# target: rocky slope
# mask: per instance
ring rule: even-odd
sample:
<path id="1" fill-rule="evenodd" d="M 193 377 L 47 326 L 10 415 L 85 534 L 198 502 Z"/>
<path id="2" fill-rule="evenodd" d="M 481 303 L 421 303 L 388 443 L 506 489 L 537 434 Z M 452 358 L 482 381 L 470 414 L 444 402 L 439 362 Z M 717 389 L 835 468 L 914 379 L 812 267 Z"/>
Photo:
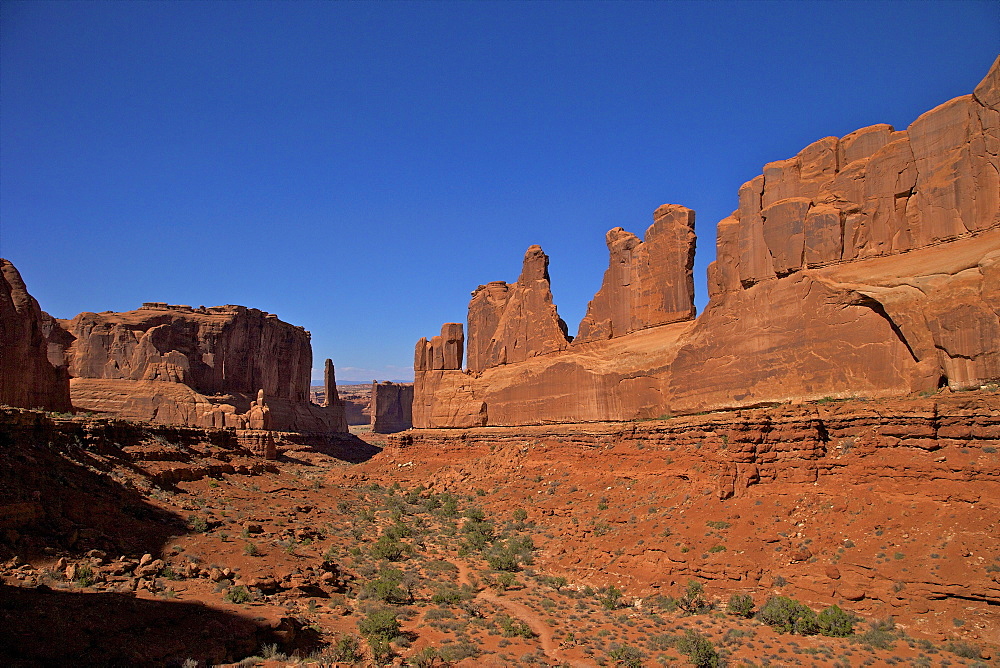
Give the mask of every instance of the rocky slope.
<path id="1" fill-rule="evenodd" d="M 985 391 L 945 392 L 914 400 L 835 401 L 627 423 L 414 431 L 389 437 L 385 451 L 342 434 L 322 442 L 280 435 L 276 460 L 264 460 L 241 445 L 231 432 L 6 410 L 0 416 L 0 649 L 3 665 L 176 665 L 191 661 L 272 667 L 295 664 L 346 665 L 562 666 L 698 664 L 686 640 L 699 637 L 702 649 L 730 664 L 980 666 L 1000 651 L 1000 556 L 996 544 L 1000 394 Z M 738 614 L 726 601 L 735 593 L 749 597 L 759 610 L 774 596 L 792 597 L 819 612 L 833 603 L 859 618 L 850 637 L 793 634 Z M 692 579 L 702 587 L 701 605 L 688 611 L 679 607 Z"/>
<path id="2" fill-rule="evenodd" d="M 522 504 L 532 516 L 543 516 L 548 531 L 539 564 L 546 570 L 597 586 L 613 583 L 640 597 L 671 592 L 693 577 L 707 582 L 714 591 L 752 593 L 756 598 L 779 592 L 819 607 L 836 603 L 871 617 L 893 616 L 908 628 L 948 638 L 956 627 L 970 638 L 1000 642 L 1000 554 L 997 550 L 996 523 L 1000 513 L 1000 395 L 995 391 L 945 392 L 918 399 L 846 400 L 630 422 L 417 430 L 389 437 L 392 444 L 377 458 L 350 472 L 373 480 L 423 484 L 435 491 L 487 490 L 483 502 L 499 509 Z"/>
<path id="3" fill-rule="evenodd" d="M 969 389 L 1000 378 L 1000 77 L 1000 59 L 972 94 L 953 99 L 923 114 L 903 132 L 882 124 L 815 142 L 790 159 L 764 165 L 763 173 L 739 188 L 739 209 L 718 224 L 717 259 L 709 268 L 710 303 L 697 320 L 685 321 L 689 302 L 684 289 L 695 243 L 685 216 L 677 214 L 663 235 L 655 222 L 644 242 L 617 229 L 609 232 L 610 267 L 574 342 L 559 327 L 541 249 L 530 248 L 518 283 L 490 283 L 474 292 L 468 317 L 469 369 L 422 363 L 418 344 L 413 422 L 417 427 L 434 428 L 634 419 L 831 396 L 895 396 L 947 387 Z"/>

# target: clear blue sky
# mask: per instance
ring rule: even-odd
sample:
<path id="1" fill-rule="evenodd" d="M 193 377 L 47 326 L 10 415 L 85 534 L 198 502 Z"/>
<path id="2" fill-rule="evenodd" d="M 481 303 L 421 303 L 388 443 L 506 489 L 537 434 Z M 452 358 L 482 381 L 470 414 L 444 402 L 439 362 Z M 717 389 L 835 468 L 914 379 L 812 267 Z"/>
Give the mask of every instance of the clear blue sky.
<path id="1" fill-rule="evenodd" d="M 737 206 L 736 189 L 770 161 L 789 157 L 814 140 L 883 121 L 902 129 L 926 109 L 972 90 L 1000 50 L 1000 2 L 495 2 L 152 2 L 6 2 L 0 7 L 0 254 L 14 262 L 44 309 L 63 319 L 82 311 L 131 310 L 147 300 L 204 306 L 231 303 L 261 308 L 312 331 L 316 369 L 331 356 L 342 380 L 410 379 L 413 343 L 448 321 L 465 321 L 469 293 L 482 282 L 517 279 L 524 249 L 537 242 L 550 254 L 554 299 L 574 334 L 607 265 L 604 232 L 617 225 L 642 235 L 658 204 L 679 203 L 697 210 L 699 245 L 696 274 L 699 310 L 705 305 L 705 267 L 714 257 L 715 224 Z"/>

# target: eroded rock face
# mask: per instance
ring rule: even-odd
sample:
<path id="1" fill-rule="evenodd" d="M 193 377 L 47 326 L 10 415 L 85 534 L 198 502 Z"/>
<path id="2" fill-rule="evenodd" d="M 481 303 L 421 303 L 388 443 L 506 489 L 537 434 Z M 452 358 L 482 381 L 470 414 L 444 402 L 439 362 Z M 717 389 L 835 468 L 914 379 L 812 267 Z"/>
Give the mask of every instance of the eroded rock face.
<path id="1" fill-rule="evenodd" d="M 717 261 L 711 272 L 710 294 L 714 296 L 742 289 L 804 269 L 877 256 L 894 255 L 980 232 L 1000 225 L 1000 181 L 998 159 L 1000 144 L 1000 73 L 996 62 L 974 94 L 955 98 L 921 115 L 903 132 L 884 124 L 862 128 L 841 138 L 827 137 L 807 146 L 794 157 L 764 165 L 763 174 L 741 186 L 738 210 L 718 226 Z"/>
<path id="2" fill-rule="evenodd" d="M 609 266 L 601 288 L 590 303 L 574 343 L 604 340 L 654 326 L 691 319 L 695 316 L 693 273 L 695 243 L 694 222 L 695 216 L 692 210 L 676 205 L 663 205 L 655 211 L 653 225 L 647 229 L 644 241 L 619 227 L 609 231 L 606 238 L 610 256 Z"/>
<path id="3" fill-rule="evenodd" d="M 371 429 L 373 433 L 393 433 L 412 428 L 413 385 L 407 384 L 398 384 L 387 381 L 382 383 L 373 382 L 371 395 L 372 407 Z"/>
<path id="4" fill-rule="evenodd" d="M 54 319 L 41 310 L 37 302 L 29 293 L 17 269 L 8 260 L 0 259 L 0 404 L 26 408 L 41 408 L 54 411 L 70 411 L 69 378 L 59 345 L 63 334 Z"/>
<path id="5" fill-rule="evenodd" d="M 279 320 L 276 316 L 254 309 L 231 305 L 196 309 L 153 302 L 129 313 L 82 313 L 71 320 L 60 322 L 74 339 L 65 352 L 69 361 L 75 405 L 86 410 L 113 412 L 126 418 L 187 425 L 318 432 L 347 431 L 340 403 L 320 408 L 308 401 L 312 356 L 309 332 Z M 267 404 L 253 400 L 261 391 L 267 396 Z"/>
<path id="6" fill-rule="evenodd" d="M 445 323 L 442 327 L 440 336 L 432 337 L 429 341 L 425 338 L 421 338 L 418 342 L 415 349 L 414 369 L 418 371 L 433 370 L 461 370 L 465 341 L 462 323 Z"/>
<path id="7" fill-rule="evenodd" d="M 526 252 L 520 277 L 516 283 L 511 285 L 495 282 L 478 288 L 473 294 L 469 309 L 469 371 L 474 372 L 501 365 L 519 362 L 541 355 L 566 349 L 569 344 L 566 325 L 559 316 L 553 303 L 548 270 L 549 259 L 539 246 L 533 245 Z"/>
<path id="8" fill-rule="evenodd" d="M 739 209 L 717 225 L 717 259 L 709 268 L 710 305 L 696 321 L 682 322 L 690 314 L 684 286 L 693 245 L 683 207 L 661 208 L 645 242 L 617 227 L 607 234 L 612 263 L 572 346 L 551 335 L 555 318 L 540 248 L 530 249 L 518 284 L 491 283 L 476 290 L 469 311 L 469 372 L 417 373 L 413 426 L 437 428 L 652 418 L 662 415 L 833 397 L 877 397 L 931 391 L 945 385 L 969 390 L 1000 379 L 1000 58 L 974 93 L 945 103 L 920 116 L 902 133 L 883 123 L 812 143 L 792 158 L 771 163 L 739 189 Z M 671 240 L 654 253 L 661 229 L 672 230 Z M 660 227 L 664 212 L 672 217 Z"/>
<path id="9" fill-rule="evenodd" d="M 262 388 L 269 398 L 307 402 L 312 357 L 309 333 L 302 328 L 283 322 L 274 315 L 255 309 L 231 305 L 196 309 L 148 302 L 138 310 L 121 313 L 82 313 L 63 324 L 76 339 L 68 353 L 72 377 L 163 381 L 183 383 L 206 395 L 237 393 L 255 396 Z"/>

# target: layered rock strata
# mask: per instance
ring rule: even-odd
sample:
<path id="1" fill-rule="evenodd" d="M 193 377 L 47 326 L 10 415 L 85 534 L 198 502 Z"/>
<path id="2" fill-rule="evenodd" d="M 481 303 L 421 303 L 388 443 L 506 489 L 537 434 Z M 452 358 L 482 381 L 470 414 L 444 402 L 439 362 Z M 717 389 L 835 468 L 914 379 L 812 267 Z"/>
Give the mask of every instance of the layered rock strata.
<path id="1" fill-rule="evenodd" d="M 371 399 L 371 429 L 373 433 L 393 433 L 412 428 L 412 408 L 414 388 L 409 384 L 399 384 L 387 381 L 382 383 L 372 382 Z"/>
<path id="2" fill-rule="evenodd" d="M 64 349 L 69 362 L 74 405 L 85 410 L 111 413 L 128 418 L 171 424 L 316 432 L 346 432 L 342 406 L 337 401 L 323 408 L 308 401 L 312 356 L 309 332 L 262 311 L 235 305 L 193 308 L 152 302 L 137 310 L 123 313 L 83 313 L 68 321 L 60 321 L 72 340 Z M 266 410 L 268 427 L 260 427 Z M 268 397 L 266 407 L 259 396 L 261 392 Z"/>
<path id="3" fill-rule="evenodd" d="M 67 368 L 58 346 L 59 328 L 52 317 L 41 310 L 37 302 L 29 293 L 18 271 L 10 261 L 0 258 L 0 404 L 18 407 L 43 409 L 62 412 L 71 410 Z M 50 351 L 50 341 L 56 343 Z"/>
<path id="4" fill-rule="evenodd" d="M 717 259 L 709 268 L 710 304 L 696 320 L 687 320 L 684 286 L 694 242 L 683 207 L 661 207 L 644 243 L 617 228 L 608 234 L 611 265 L 574 342 L 552 335 L 555 312 L 540 249 L 530 250 L 518 284 L 490 283 L 474 292 L 469 311 L 467 371 L 416 366 L 414 426 L 433 428 L 635 419 L 827 397 L 890 396 L 949 388 L 968 390 L 1000 379 L 1000 58 L 974 93 L 951 100 L 920 116 L 903 132 L 881 124 L 813 143 L 791 159 L 771 163 L 739 189 L 739 209 L 718 224 Z M 670 213 L 670 243 L 656 244 L 660 212 Z"/>
<path id="5" fill-rule="evenodd" d="M 596 588 L 613 582 L 633 595 L 674 595 L 696 577 L 723 602 L 730 592 L 751 593 L 759 603 L 778 592 L 822 608 L 833 603 L 877 619 L 893 614 L 904 628 L 954 635 L 953 619 L 977 619 L 976 638 L 996 640 L 996 607 L 1000 602 L 1000 578 L 994 552 L 1000 469 L 1000 394 L 996 391 L 942 391 L 926 397 L 831 401 L 685 416 L 651 421 L 415 430 L 393 436 L 382 456 L 350 473 L 366 483 L 393 480 L 457 494 L 500 488 L 492 510 L 520 503 L 545 526 L 548 539 L 537 558 L 537 568 Z M 595 457 L 607 465 L 594 467 Z"/>

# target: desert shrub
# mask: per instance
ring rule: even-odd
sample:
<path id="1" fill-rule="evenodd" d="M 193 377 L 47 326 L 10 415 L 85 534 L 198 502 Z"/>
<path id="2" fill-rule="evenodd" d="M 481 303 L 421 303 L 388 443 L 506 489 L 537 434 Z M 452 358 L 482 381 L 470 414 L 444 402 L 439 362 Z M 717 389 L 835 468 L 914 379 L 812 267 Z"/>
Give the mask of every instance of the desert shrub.
<path id="1" fill-rule="evenodd" d="M 335 641 L 328 652 L 331 659 L 337 662 L 354 663 L 358 661 L 362 658 L 358 638 L 348 635 L 342 636 Z"/>
<path id="2" fill-rule="evenodd" d="M 244 547 L 243 551 L 245 555 L 250 556 L 260 556 L 260 552 L 255 543 L 251 542 L 247 542 Z"/>
<path id="3" fill-rule="evenodd" d="M 457 642 L 441 646 L 438 652 L 442 660 L 451 663 L 459 662 L 464 659 L 478 656 L 480 652 L 479 648 L 475 645 L 469 642 Z"/>
<path id="4" fill-rule="evenodd" d="M 236 604 L 241 604 L 249 602 L 252 598 L 250 592 L 245 586 L 240 585 L 231 587 L 228 589 L 225 595 L 225 599 Z"/>
<path id="5" fill-rule="evenodd" d="M 385 640 L 386 643 L 390 642 L 399 634 L 400 628 L 400 624 L 394 611 L 386 608 L 380 608 L 369 611 L 365 619 L 361 620 L 358 625 L 359 631 L 369 639 L 378 638 Z"/>
<path id="6" fill-rule="evenodd" d="M 865 633 L 855 636 L 855 641 L 877 649 L 889 649 L 893 647 L 892 642 L 896 636 L 894 632 L 895 624 L 891 616 L 884 619 L 869 622 L 869 628 Z"/>
<path id="7" fill-rule="evenodd" d="M 208 524 L 207 520 L 203 517 L 199 516 L 192 517 L 189 522 L 189 526 L 192 531 L 200 533 L 204 533 L 208 528 Z"/>
<path id="8" fill-rule="evenodd" d="M 437 591 L 433 594 L 431 599 L 434 604 L 455 604 L 472 598 L 472 593 L 470 589 L 466 587 L 460 588 L 450 584 L 447 584 L 439 587 Z"/>
<path id="9" fill-rule="evenodd" d="M 399 540 L 387 535 L 383 535 L 371 546 L 371 553 L 374 558 L 392 561 L 398 561 L 402 559 L 405 553 L 405 547 Z"/>
<path id="10" fill-rule="evenodd" d="M 514 520 L 518 522 L 522 522 L 526 520 L 528 515 L 526 511 L 522 508 L 518 508 L 513 511 L 512 516 Z"/>
<path id="11" fill-rule="evenodd" d="M 766 602 L 757 615 L 760 620 L 782 632 L 789 633 L 797 633 L 803 635 L 815 634 L 818 630 L 817 617 L 815 612 L 803 604 L 790 598 L 781 596 L 774 596 Z"/>
<path id="12" fill-rule="evenodd" d="M 623 592 L 614 585 L 610 585 L 606 590 L 603 590 L 603 595 L 597 598 L 605 609 L 612 610 L 617 609 L 620 605 Z"/>
<path id="13" fill-rule="evenodd" d="M 692 579 L 688 581 L 683 595 L 677 599 L 677 606 L 682 610 L 690 614 L 698 614 L 706 612 L 710 610 L 711 606 L 703 596 L 704 586 L 701 582 Z"/>
<path id="14" fill-rule="evenodd" d="M 730 598 L 728 604 L 727 609 L 729 613 L 741 617 L 748 618 L 753 615 L 754 603 L 752 597 L 747 594 L 734 593 Z"/>
<path id="15" fill-rule="evenodd" d="M 496 621 L 501 630 L 504 637 L 513 637 L 532 638 L 536 635 L 527 624 L 519 620 L 514 619 L 506 615 L 499 615 Z"/>
<path id="16" fill-rule="evenodd" d="M 690 662 L 698 668 L 715 668 L 722 665 L 719 655 L 710 641 L 699 633 L 689 630 L 684 636 L 676 641 L 676 646 L 679 652 L 687 656 Z"/>
<path id="17" fill-rule="evenodd" d="M 79 566 L 76 572 L 76 582 L 83 587 L 88 587 L 94 584 L 96 580 L 92 567 L 88 564 L 84 564 Z"/>
<path id="18" fill-rule="evenodd" d="M 362 596 L 368 598 L 375 598 L 384 602 L 394 604 L 404 604 L 412 601 L 412 595 L 408 587 L 401 586 L 403 582 L 403 572 L 397 569 L 387 568 L 380 571 L 378 579 L 365 584 L 362 590 Z"/>
<path id="19" fill-rule="evenodd" d="M 616 664 L 614 665 L 624 666 L 631 668 L 643 668 L 645 655 L 641 651 L 628 645 L 622 645 L 612 644 L 607 657 Z"/>
<path id="20" fill-rule="evenodd" d="M 846 637 L 853 634 L 853 625 L 857 618 L 853 614 L 846 612 L 836 605 L 832 605 L 819 613 L 817 617 L 817 622 L 818 630 L 821 635 L 832 637 Z"/>
<path id="21" fill-rule="evenodd" d="M 963 641 L 954 641 L 945 645 L 946 650 L 953 653 L 962 658 L 979 659 L 981 658 L 981 654 L 979 648 Z"/>

